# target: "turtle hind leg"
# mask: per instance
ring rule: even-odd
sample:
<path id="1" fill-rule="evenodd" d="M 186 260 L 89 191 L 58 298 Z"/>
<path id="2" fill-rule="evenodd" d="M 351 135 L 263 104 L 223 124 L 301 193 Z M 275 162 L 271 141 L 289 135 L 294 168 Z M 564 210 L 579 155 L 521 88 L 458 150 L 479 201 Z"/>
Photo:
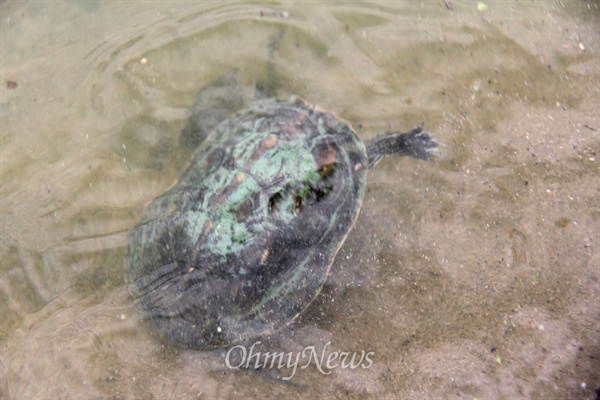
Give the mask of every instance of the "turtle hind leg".
<path id="1" fill-rule="evenodd" d="M 369 161 L 369 170 L 373 168 L 384 156 L 410 156 L 419 159 L 428 160 L 440 156 L 439 143 L 435 140 L 430 132 L 424 130 L 423 126 L 419 126 L 406 133 L 394 132 L 389 132 L 379 135 L 366 143 L 367 154 Z"/>

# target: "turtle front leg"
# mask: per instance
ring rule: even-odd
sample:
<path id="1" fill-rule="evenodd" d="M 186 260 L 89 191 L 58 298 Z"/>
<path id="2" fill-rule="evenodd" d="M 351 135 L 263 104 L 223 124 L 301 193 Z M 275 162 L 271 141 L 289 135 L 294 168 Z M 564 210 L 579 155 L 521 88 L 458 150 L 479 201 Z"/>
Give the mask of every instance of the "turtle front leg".
<path id="1" fill-rule="evenodd" d="M 389 132 L 381 134 L 371 140 L 366 142 L 366 146 L 369 163 L 369 170 L 373 169 L 380 160 L 385 156 L 410 156 L 419 159 L 428 160 L 434 157 L 440 156 L 439 143 L 435 140 L 430 132 L 424 130 L 421 125 L 406 133 L 394 132 Z"/>

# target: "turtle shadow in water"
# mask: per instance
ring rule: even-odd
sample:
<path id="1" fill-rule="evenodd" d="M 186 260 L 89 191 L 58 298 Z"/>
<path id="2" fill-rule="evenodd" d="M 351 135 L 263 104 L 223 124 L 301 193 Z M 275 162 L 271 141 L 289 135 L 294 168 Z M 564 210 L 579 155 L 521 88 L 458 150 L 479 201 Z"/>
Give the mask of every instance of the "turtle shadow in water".
<path id="1" fill-rule="evenodd" d="M 191 118 L 190 123 L 181 131 L 180 142 L 183 148 L 196 149 L 206 138 L 211 131 L 221 122 L 234 113 L 249 106 L 252 101 L 263 98 L 260 84 L 253 88 L 241 85 L 239 81 L 239 71 L 234 71 L 229 72 L 198 92 L 194 99 L 194 103 L 191 108 Z"/>
<path id="2" fill-rule="evenodd" d="M 363 198 L 367 174 L 382 157 L 393 155 L 428 159 L 438 154 L 438 146 L 430 134 L 419 127 L 407 133 L 386 132 L 363 144 L 348 123 L 295 97 L 285 100 L 265 98 L 259 86 L 250 90 L 239 85 L 237 73 L 231 72 L 198 93 L 189 126 L 182 131 L 182 144 L 197 147 L 191 163 L 176 185 L 149 205 L 140 224 L 128 236 L 127 272 L 132 280 L 131 291 L 154 327 L 163 339 L 190 347 L 205 350 L 227 346 L 276 332 L 300 315 L 320 292 L 336 254 L 356 220 Z"/>
<path id="3" fill-rule="evenodd" d="M 237 70 L 230 71 L 199 91 L 196 95 L 191 110 L 191 118 L 189 124 L 181 131 L 180 142 L 183 148 L 195 149 L 201 144 L 217 125 L 236 112 L 246 109 L 251 104 L 256 101 L 278 97 L 279 93 L 276 88 L 283 79 L 270 66 L 268 75 L 269 79 L 258 80 L 253 87 L 241 84 L 240 79 L 241 72 Z"/>

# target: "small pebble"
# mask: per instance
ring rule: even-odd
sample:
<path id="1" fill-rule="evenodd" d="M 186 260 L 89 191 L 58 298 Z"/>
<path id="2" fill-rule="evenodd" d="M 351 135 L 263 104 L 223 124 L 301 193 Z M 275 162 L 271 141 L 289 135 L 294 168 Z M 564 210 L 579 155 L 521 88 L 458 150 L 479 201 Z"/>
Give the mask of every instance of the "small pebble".
<path id="1" fill-rule="evenodd" d="M 146 65 L 147 64 L 147 60 L 146 58 L 142 58 L 140 61 L 141 66 L 142 65 Z"/>

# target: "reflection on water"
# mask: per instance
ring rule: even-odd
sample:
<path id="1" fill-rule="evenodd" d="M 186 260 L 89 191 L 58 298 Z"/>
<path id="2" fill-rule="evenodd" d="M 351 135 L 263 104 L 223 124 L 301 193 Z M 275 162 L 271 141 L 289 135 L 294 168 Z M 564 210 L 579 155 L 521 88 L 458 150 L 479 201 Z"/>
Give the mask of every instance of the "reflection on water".
<path id="1" fill-rule="evenodd" d="M 257 398 L 266 395 L 448 397 L 590 397 L 600 381 L 597 355 L 600 307 L 594 298 L 600 287 L 598 272 L 598 128 L 598 4 L 591 2 L 531 3 L 488 2 L 485 12 L 468 2 L 301 3 L 280 5 L 128 2 L 4 2 L 0 4 L 0 219 L 0 398 L 100 397 L 226 397 L 236 393 Z M 374 352 L 370 368 L 336 368 L 324 375 L 314 363 L 296 373 L 289 384 L 273 378 L 290 375 L 289 370 L 254 373 L 227 369 L 224 352 L 205 353 L 167 347 L 148 330 L 129 300 L 123 266 L 127 233 L 139 222 L 145 205 L 172 186 L 186 166 L 193 150 L 181 136 L 197 91 L 234 69 L 247 88 L 262 83 L 265 93 L 285 97 L 294 93 L 350 121 L 364 140 L 384 130 L 410 128 L 422 122 L 446 144 L 446 158 L 436 164 L 404 160 L 384 160 L 369 178 L 362 214 L 337 258 L 323 293 L 299 320 L 275 336 L 263 339 L 261 348 L 296 354 L 313 345 L 318 353 Z"/>

